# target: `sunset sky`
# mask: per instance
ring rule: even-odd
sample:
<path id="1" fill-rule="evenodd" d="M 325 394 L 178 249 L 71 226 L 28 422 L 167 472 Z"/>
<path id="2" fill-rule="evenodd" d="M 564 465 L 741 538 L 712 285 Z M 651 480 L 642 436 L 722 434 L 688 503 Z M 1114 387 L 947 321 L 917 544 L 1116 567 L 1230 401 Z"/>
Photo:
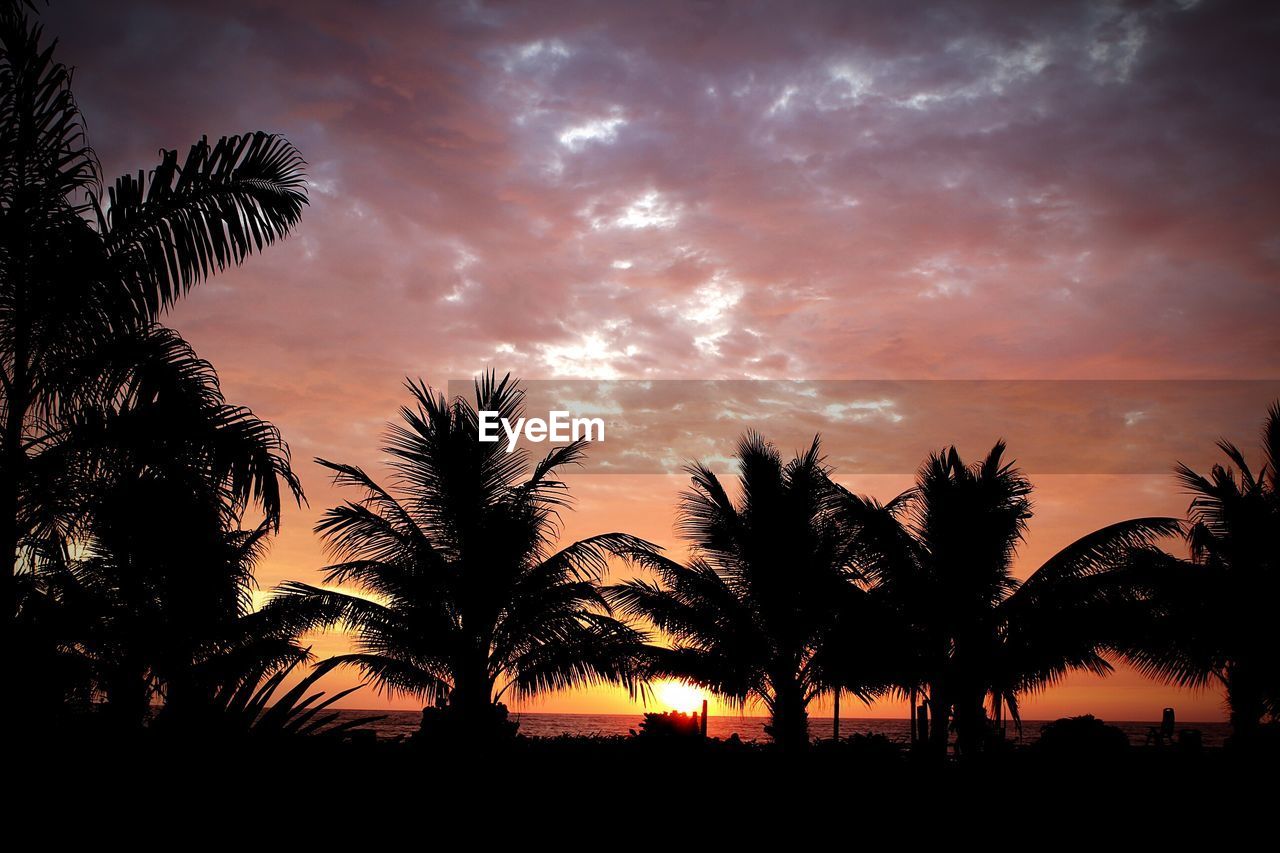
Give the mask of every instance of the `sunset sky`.
<path id="1" fill-rule="evenodd" d="M 309 161 L 311 204 L 295 237 L 197 288 L 168 318 L 217 367 L 227 396 L 279 425 L 290 445 L 311 506 L 286 513 L 283 532 L 258 574 L 264 590 L 284 579 L 317 581 L 324 558 L 310 527 L 337 499 L 313 456 L 378 468 L 377 442 L 414 376 L 440 387 L 490 368 L 529 379 L 761 380 L 1255 380 L 1219 406 L 1193 384 L 1159 386 L 1161 406 L 1099 406 L 1088 429 L 1050 381 L 1019 384 L 1022 418 L 998 419 L 961 383 L 929 383 L 930 408 L 890 384 L 871 397 L 881 409 L 811 408 L 805 417 L 769 421 L 769 435 L 788 452 L 821 429 L 848 484 L 886 499 L 903 488 L 925 452 L 956 440 L 974 458 L 1003 435 L 1039 486 L 1023 573 L 1075 538 L 1121 517 L 1184 513 L 1187 501 L 1168 474 L 1175 458 L 1207 467 L 1214 438 L 1225 432 L 1252 452 L 1267 400 L 1280 394 L 1280 65 L 1272 52 L 1280 23 L 1277 7 L 1251 2 L 1017 3 L 771 3 L 598 3 L 54 2 L 41 17 L 68 65 L 93 144 L 108 176 L 154 166 L 159 148 L 183 148 L 199 138 L 259 129 L 284 133 Z M 678 474 L 608 474 L 589 466 L 571 481 L 578 502 L 565 536 L 623 529 L 681 551 L 671 528 Z M 1078 677 L 1024 704 L 1028 719 L 1090 712 L 1109 719 L 1152 719 L 1168 704 L 1186 721 L 1223 718 L 1218 695 L 1176 692 L 1122 671 L 1107 681 Z M 609 447 L 666 457 L 725 456 L 750 417 L 714 417 L 694 429 L 669 411 L 688 390 L 669 382 L 654 396 L 653 422 L 684 427 Z M 617 690 L 557 695 L 526 710 L 629 712 L 639 708 Z M 862 474 L 856 463 L 870 424 L 907 459 Z M 846 715 L 901 716 L 904 707 L 845 704 Z M 351 708 L 386 704 L 369 689 L 346 700 Z M 321 655 L 343 647 L 340 637 L 316 640 Z M 1052 447 L 1064 447 L 1072 463 L 1052 465 Z"/>

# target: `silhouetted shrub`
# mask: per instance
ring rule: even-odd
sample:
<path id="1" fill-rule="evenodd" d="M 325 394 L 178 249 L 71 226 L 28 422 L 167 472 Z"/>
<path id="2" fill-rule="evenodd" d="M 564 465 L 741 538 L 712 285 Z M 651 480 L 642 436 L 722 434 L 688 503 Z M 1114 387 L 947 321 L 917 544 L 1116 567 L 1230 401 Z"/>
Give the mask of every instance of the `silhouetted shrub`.
<path id="1" fill-rule="evenodd" d="M 508 743 L 516 738 L 519 722 L 508 719 L 508 710 L 504 703 L 495 703 L 487 707 L 487 713 L 480 715 L 464 713 L 452 706 L 446 704 L 423 709 L 420 727 L 414 738 L 415 743 L 425 746 L 451 748 L 467 745 Z"/>
<path id="2" fill-rule="evenodd" d="M 1042 727 L 1040 739 L 1032 746 L 1036 751 L 1057 757 L 1093 757 L 1119 755 L 1125 752 L 1130 746 L 1127 735 L 1119 728 L 1109 725 L 1091 714 L 1059 719 Z"/>
<path id="3" fill-rule="evenodd" d="M 1272 756 L 1280 755 L 1280 722 L 1269 722 L 1261 725 L 1254 731 L 1247 734 L 1233 734 L 1225 741 L 1225 746 L 1232 751 L 1247 751 L 1251 753 Z"/>
<path id="4" fill-rule="evenodd" d="M 818 751 L 831 751 L 851 754 L 861 759 L 890 759 L 900 757 L 905 749 L 905 745 L 893 740 L 887 736 L 879 733 L 865 732 L 867 733 L 855 733 L 839 740 L 822 740 L 817 743 Z"/>
<path id="5" fill-rule="evenodd" d="M 637 737 L 665 737 L 700 738 L 701 734 L 699 715 L 695 713 L 687 714 L 675 711 L 661 713 L 651 712 L 645 713 L 638 732 L 632 731 Z"/>

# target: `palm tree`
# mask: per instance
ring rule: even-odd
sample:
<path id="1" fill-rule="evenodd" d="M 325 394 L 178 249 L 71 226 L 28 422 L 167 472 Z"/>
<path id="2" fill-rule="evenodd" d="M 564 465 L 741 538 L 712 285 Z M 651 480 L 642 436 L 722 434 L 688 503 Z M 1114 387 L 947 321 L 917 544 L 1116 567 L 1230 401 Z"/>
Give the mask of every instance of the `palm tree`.
<path id="1" fill-rule="evenodd" d="M 475 385 L 476 407 L 460 397 L 449 403 L 422 383 L 407 383 L 416 406 L 402 408 L 403 425 L 393 425 L 383 449 L 393 471 L 392 488 L 384 488 L 357 466 L 317 460 L 335 473 L 335 483 L 361 490 L 362 498 L 328 510 L 316 527 L 338 562 L 325 569 L 326 587 L 294 582 L 279 587 L 276 602 L 297 614 L 296 628 L 307 630 L 336 626 L 352 631 L 358 651 L 339 660 L 358 667 L 384 689 L 440 706 L 440 724 L 471 737 L 487 737 L 505 728 L 504 696 L 523 697 L 592 683 L 611 682 L 639 690 L 634 657 L 644 637 L 612 617 L 597 585 L 611 555 L 644 551 L 648 543 L 617 532 L 594 536 L 555 550 L 559 511 L 568 504 L 567 488 L 557 472 L 583 459 L 583 441 L 556 448 L 530 469 L 523 448 L 507 454 L 502 444 L 479 441 L 477 411 L 494 411 L 513 421 L 522 416 L 522 393 L 514 381 L 488 374 Z"/>
<path id="2" fill-rule="evenodd" d="M 760 701 L 770 714 L 769 735 L 785 749 L 800 749 L 808 745 L 808 706 L 832 687 L 823 652 L 844 614 L 858 611 L 861 593 L 852 583 L 850 542 L 836 512 L 835 497 L 816 437 L 808 450 L 784 464 L 776 448 L 756 433 L 747 433 L 736 445 L 740 497 L 736 502 L 711 470 L 700 463 L 689 466 L 693 487 L 681 495 L 677 528 L 691 546 L 692 556 L 686 566 L 652 552 L 638 552 L 631 557 L 658 575 L 656 583 L 637 578 L 608 588 L 608 599 L 623 614 L 646 619 L 663 632 L 672 645 L 649 647 L 650 676 L 680 678 L 709 689 L 739 705 Z"/>
<path id="3" fill-rule="evenodd" d="M 33 570 L 19 573 L 20 585 L 39 589 L 45 613 L 24 598 L 19 617 L 40 630 L 50 624 L 57 629 L 43 657 L 78 662 L 73 671 L 84 680 L 61 686 L 100 700 L 108 719 L 121 728 L 139 728 L 146 722 L 154 699 L 164 700 L 158 719 L 172 729 L 189 729 L 209 720 L 217 710 L 216 695 L 251 672 L 268 673 L 303 660 L 306 652 L 295 643 L 293 629 L 272 610 L 253 607 L 254 567 L 264 553 L 271 530 L 270 518 L 249 530 L 239 528 L 239 519 L 200 471 L 173 464 L 145 467 L 98 482 L 86 536 L 73 559 L 63 548 Z"/>
<path id="4" fill-rule="evenodd" d="M 185 494 L 150 484 L 116 496 L 143 500 L 99 520 L 100 534 L 84 557 L 68 561 L 64 550 L 49 552 L 35 570 L 17 576 L 23 606 L 18 613 L 17 677 L 34 695 L 31 719 L 42 720 L 98 708 L 103 719 L 117 731 L 142 728 L 156 699 L 165 702 L 156 720 L 172 731 L 189 731 L 220 718 L 220 696 L 252 674 L 258 679 L 305 661 L 308 653 L 294 642 L 292 630 L 269 610 L 251 609 L 252 565 L 264 549 L 267 526 L 210 537 L 207 524 L 186 515 L 194 507 Z"/>
<path id="5" fill-rule="evenodd" d="M 193 718 L 208 710 L 218 686 L 248 669 L 284 665 L 300 654 L 291 634 L 252 607 L 253 566 L 279 522 L 283 492 L 302 500 L 301 486 L 290 468 L 288 450 L 277 430 L 245 409 L 225 403 L 211 365 L 197 358 L 182 338 L 157 327 L 144 338 L 125 341 L 121 372 L 109 401 L 86 397 L 65 424 L 58 439 L 35 458 L 27 481 L 32 505 L 76 518 L 66 531 L 41 523 L 39 547 L 18 571 L 21 658 L 58 665 L 26 676 L 45 687 L 44 696 L 101 697 L 112 719 L 127 728 L 142 726 L 154 696 L 164 696 L 166 719 Z M 248 511 L 263 513 L 255 528 L 241 529 Z"/>
<path id="6" fill-rule="evenodd" d="M 13 600 L 15 575 L 21 554 L 47 535 L 49 523 L 66 524 L 67 494 L 57 492 L 58 511 L 40 502 L 57 476 L 49 454 L 63 441 L 83 406 L 114 400 L 137 363 L 125 359 L 164 349 L 172 334 L 156 324 L 161 313 L 189 286 L 286 235 L 297 223 L 306 200 L 301 157 L 285 139 L 264 133 L 227 137 L 212 145 L 201 139 L 180 164 L 176 151 L 167 151 L 150 175 L 125 176 L 102 192 L 99 165 L 85 138 L 83 123 L 70 88 L 70 73 L 42 43 L 42 30 L 28 19 L 26 5 L 8 0 L 0 5 L 0 466 L 0 568 L 6 598 Z M 10 625 L 15 613 L 6 605 L 4 619 Z"/>
<path id="7" fill-rule="evenodd" d="M 1136 553 L 1133 566 L 1137 580 L 1145 589 L 1156 616 L 1131 641 L 1126 653 L 1142 672 L 1167 683 L 1199 688 L 1214 684 L 1224 689 L 1235 743 L 1244 743 L 1256 737 L 1264 714 L 1280 720 L 1280 648 L 1275 629 L 1274 609 L 1280 598 L 1280 403 L 1271 405 L 1262 433 L 1264 464 L 1256 476 L 1237 446 L 1223 439 L 1218 445 L 1234 466 L 1215 464 L 1207 477 L 1180 463 L 1175 471 L 1182 485 L 1192 496 L 1186 533 L 1191 559 L 1181 559 L 1151 548 Z"/>
<path id="8" fill-rule="evenodd" d="M 904 693 L 927 692 L 933 720 L 930 736 L 934 750 L 945 753 L 950 719 L 954 716 L 958 752 L 970 752 L 982 748 L 988 696 L 993 718 L 1000 720 L 1006 707 L 1015 722 L 1019 720 L 1018 696 L 1054 684 L 1072 669 L 1102 674 L 1112 671 L 1104 653 L 1117 643 L 1124 620 L 1133 615 L 1133 595 L 1120 570 L 1131 551 L 1178 531 L 1176 519 L 1140 518 L 1109 525 L 1070 544 L 1020 582 L 1012 571 L 1031 513 L 1032 485 L 1012 463 L 1004 463 L 1005 444 L 999 441 L 982 462 L 966 466 L 955 448 L 931 455 L 919 472 L 916 486 L 885 506 L 842 490 L 842 512 L 856 539 L 857 568 L 873 599 L 898 616 L 892 641 L 900 666 L 898 686 Z"/>

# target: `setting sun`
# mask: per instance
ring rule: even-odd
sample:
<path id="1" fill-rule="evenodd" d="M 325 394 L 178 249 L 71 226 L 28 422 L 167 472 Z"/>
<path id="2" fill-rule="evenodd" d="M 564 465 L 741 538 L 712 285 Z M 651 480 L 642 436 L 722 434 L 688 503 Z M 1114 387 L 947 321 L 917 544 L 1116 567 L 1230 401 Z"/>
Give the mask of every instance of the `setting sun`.
<path id="1" fill-rule="evenodd" d="M 700 711 L 705 694 L 696 687 L 681 681 L 665 681 L 655 687 L 655 695 L 661 703 L 669 709 L 686 713 Z"/>

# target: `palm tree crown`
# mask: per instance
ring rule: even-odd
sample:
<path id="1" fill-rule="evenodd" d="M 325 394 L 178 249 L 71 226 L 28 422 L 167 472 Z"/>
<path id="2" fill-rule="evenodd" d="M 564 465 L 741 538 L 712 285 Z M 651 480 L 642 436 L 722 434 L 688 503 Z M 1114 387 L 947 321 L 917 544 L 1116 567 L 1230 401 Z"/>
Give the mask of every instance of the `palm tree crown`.
<path id="1" fill-rule="evenodd" d="M 843 513 L 856 538 L 860 576 L 880 610 L 894 615 L 889 641 L 903 692 L 927 691 L 933 718 L 931 736 L 936 750 L 945 748 L 952 714 L 961 751 L 981 748 L 985 699 L 990 696 L 993 715 L 1000 719 L 1005 708 L 1018 720 L 1018 694 L 1043 688 L 1076 668 L 1102 674 L 1111 671 L 1103 652 L 1114 647 L 1133 598 L 1119 572 L 1131 550 L 1178 531 L 1174 519 L 1144 518 L 1121 522 L 1092 533 L 1067 546 L 1021 582 L 1014 574 L 1014 560 L 1032 510 L 1030 481 L 1004 457 L 1005 444 L 999 441 L 982 461 L 966 466 L 955 447 L 930 456 L 920 470 L 915 487 L 886 506 L 844 491 Z"/>
<path id="2" fill-rule="evenodd" d="M 1135 577 L 1147 592 L 1154 617 L 1132 638 L 1127 655 L 1145 673 L 1164 682 L 1193 687 L 1215 684 L 1224 689 L 1235 738 L 1243 742 L 1255 735 L 1264 713 L 1280 719 L 1280 643 L 1276 640 L 1274 609 L 1280 598 L 1280 403 L 1271 405 L 1262 432 L 1264 463 L 1256 475 L 1237 446 L 1225 440 L 1218 445 L 1233 466 L 1214 464 L 1207 477 L 1180 463 L 1176 470 L 1179 481 L 1191 496 L 1186 534 L 1191 559 L 1185 560 L 1151 548 L 1136 553 L 1133 562 Z"/>
<path id="3" fill-rule="evenodd" d="M 78 506 L 67 498 L 70 473 L 54 469 L 73 456 L 82 460 L 88 448 L 80 421 L 110 420 L 122 404 L 134 407 L 161 399 L 165 393 L 199 393 L 206 365 L 172 332 L 157 323 L 162 311 L 196 282 L 287 235 L 296 225 L 307 199 L 301 156 L 284 138 L 260 132 L 227 137 L 212 145 L 201 139 L 181 162 L 176 151 L 166 151 L 154 171 L 123 177 L 103 193 L 100 166 L 86 139 L 83 121 L 70 88 L 71 74 L 42 43 L 41 28 L 30 21 L 23 4 L 7 1 L 0 5 L 0 562 L 0 578 L 9 597 L 21 556 L 56 523 L 64 536 Z M 278 515 L 277 467 L 258 465 L 273 443 L 264 432 L 257 446 L 241 445 L 251 457 L 221 461 L 248 478 L 235 479 L 271 515 Z M 174 381 L 164 386 L 145 383 L 166 370 Z M 154 392 L 152 401 L 134 395 L 140 385 Z M 56 479 L 65 487 L 55 494 L 45 488 Z"/>
<path id="4" fill-rule="evenodd" d="M 195 145 L 185 160 L 166 150 L 157 169 L 121 179 L 106 190 L 71 88 L 71 77 L 28 14 L 35 6 L 7 0 L 0 4 L 0 559 L 8 625 L 16 619 L 23 661 L 55 661 L 53 693 L 99 698 L 134 722 L 147 716 L 152 695 L 163 694 L 173 708 L 198 706 L 211 697 L 233 661 L 269 669 L 297 656 L 291 639 L 246 610 L 253 560 L 279 521 L 285 496 L 303 499 L 284 443 L 275 427 L 225 400 L 214 372 L 177 333 L 160 325 L 161 314 L 181 293 L 210 274 L 285 236 L 297 223 L 306 200 L 302 159 L 284 138 L 258 132 Z M 261 512 L 262 524 L 240 529 L 249 512 Z"/>
<path id="5" fill-rule="evenodd" d="M 583 441 L 557 448 L 530 468 L 525 450 L 507 453 L 501 444 L 479 441 L 477 410 L 496 411 L 513 421 L 522 415 L 522 393 L 514 381 L 489 374 L 475 384 L 476 406 L 459 397 L 451 403 L 421 383 L 408 383 L 416 406 L 402 408 L 403 424 L 393 425 L 384 449 L 391 462 L 393 489 L 384 488 L 358 467 L 321 460 L 340 485 L 361 489 L 363 497 L 329 510 L 316 528 L 339 561 L 325 570 L 326 583 L 346 586 L 346 590 L 291 582 L 278 589 L 279 599 L 294 606 L 301 628 L 338 626 L 351 630 L 358 650 L 340 660 L 359 667 L 385 689 L 443 705 L 464 726 L 479 731 L 494 717 L 495 702 L 508 694 L 518 698 L 591 683 L 613 682 L 638 690 L 634 656 L 642 636 L 612 617 L 596 583 L 607 567 L 608 555 L 644 551 L 648 543 L 619 533 L 601 534 L 557 549 L 558 511 L 568 504 L 567 486 L 556 474 L 583 458 Z"/>
<path id="6" fill-rule="evenodd" d="M 687 679 L 739 704 L 759 700 L 771 713 L 770 735 L 788 749 L 807 744 L 807 709 L 812 700 L 830 688 L 821 653 L 840 616 L 858 593 L 846 571 L 850 558 L 849 543 L 835 513 L 834 496 L 816 437 L 808 450 L 784 464 L 777 450 L 756 433 L 748 433 L 737 444 L 740 498 L 735 502 L 712 471 L 700 463 L 689 467 L 693 487 L 682 495 L 677 526 L 693 548 L 687 566 L 653 553 L 633 556 L 657 574 L 657 582 L 636 579 L 609 588 L 609 598 L 623 613 L 649 620 L 671 640 L 671 647 L 650 646 L 650 674 Z"/>

